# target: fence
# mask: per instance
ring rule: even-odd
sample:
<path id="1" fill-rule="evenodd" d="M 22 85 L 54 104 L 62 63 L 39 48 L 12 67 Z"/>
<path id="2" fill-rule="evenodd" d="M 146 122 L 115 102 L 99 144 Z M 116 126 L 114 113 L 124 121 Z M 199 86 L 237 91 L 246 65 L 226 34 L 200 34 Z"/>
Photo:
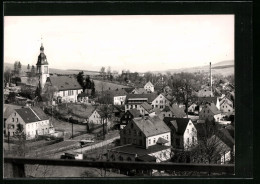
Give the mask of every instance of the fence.
<path id="1" fill-rule="evenodd" d="M 195 171 L 199 172 L 218 173 L 224 173 L 228 175 L 234 175 L 234 165 L 232 164 L 223 165 L 211 164 L 195 164 L 173 163 L 163 163 L 141 162 L 120 162 L 98 161 L 74 160 L 47 159 L 35 158 L 24 158 L 4 157 L 4 164 L 11 164 L 12 168 L 12 177 L 17 178 L 26 177 L 25 168 L 25 164 L 53 165 L 57 166 L 82 167 L 100 168 L 109 169 L 124 169 L 126 168 L 130 170 L 132 169 L 137 170 L 143 170 L 145 171 L 150 170 L 150 171 L 154 170 L 158 170 L 181 171 Z"/>

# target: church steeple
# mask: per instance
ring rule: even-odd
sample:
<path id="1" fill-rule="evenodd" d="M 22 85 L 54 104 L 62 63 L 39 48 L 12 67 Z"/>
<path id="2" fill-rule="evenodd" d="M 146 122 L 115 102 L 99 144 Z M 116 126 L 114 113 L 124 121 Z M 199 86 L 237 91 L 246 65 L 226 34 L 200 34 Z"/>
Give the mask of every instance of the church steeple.
<path id="1" fill-rule="evenodd" d="M 44 54 L 44 50 L 43 43 L 41 43 L 40 52 L 40 54 L 39 54 L 36 66 L 37 66 L 37 73 L 39 77 L 39 84 L 41 88 L 42 89 L 43 89 L 46 81 L 49 76 L 49 71 L 47 59 L 46 55 Z"/>

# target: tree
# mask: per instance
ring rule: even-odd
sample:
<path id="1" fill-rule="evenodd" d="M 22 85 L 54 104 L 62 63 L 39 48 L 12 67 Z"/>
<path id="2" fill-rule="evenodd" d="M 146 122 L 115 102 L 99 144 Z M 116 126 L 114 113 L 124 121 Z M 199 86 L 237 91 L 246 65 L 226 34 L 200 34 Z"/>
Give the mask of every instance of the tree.
<path id="1" fill-rule="evenodd" d="M 31 71 L 32 76 L 36 76 L 36 72 L 34 64 L 33 66 L 32 64 Z"/>
<path id="2" fill-rule="evenodd" d="M 24 97 L 27 98 L 31 99 L 31 100 L 35 98 L 35 92 L 33 88 L 28 86 L 22 86 L 21 88 L 21 92 L 19 94 Z"/>
<path id="3" fill-rule="evenodd" d="M 181 73 L 177 78 L 177 76 L 172 79 L 173 83 L 172 82 L 173 95 L 176 99 L 178 103 L 184 103 L 185 105 L 185 111 L 187 114 L 188 116 L 188 107 L 189 103 L 193 101 L 196 98 L 193 92 L 194 92 L 194 82 L 191 80 L 193 79 L 192 74 L 188 73 Z"/>
<path id="4" fill-rule="evenodd" d="M 83 72 L 79 72 L 77 76 L 77 80 L 78 82 L 81 86 L 83 90 L 83 93 L 85 91 L 85 87 L 84 76 L 84 72 L 82 71 Z"/>
<path id="5" fill-rule="evenodd" d="M 30 64 L 27 65 L 27 69 L 29 72 L 30 68 Z"/>
<path id="6" fill-rule="evenodd" d="M 12 74 L 11 69 L 9 68 L 5 68 L 4 73 L 4 79 L 6 83 L 7 81 L 10 85 Z"/>
<path id="7" fill-rule="evenodd" d="M 51 104 L 52 104 L 53 100 L 54 102 L 54 98 L 56 94 L 56 93 L 58 90 L 59 89 L 55 86 L 53 86 L 49 83 L 46 83 L 44 88 L 43 89 L 43 97 L 44 95 Z"/>
<path id="8" fill-rule="evenodd" d="M 101 67 L 100 72 L 100 73 L 104 80 L 105 74 L 105 67 Z"/>

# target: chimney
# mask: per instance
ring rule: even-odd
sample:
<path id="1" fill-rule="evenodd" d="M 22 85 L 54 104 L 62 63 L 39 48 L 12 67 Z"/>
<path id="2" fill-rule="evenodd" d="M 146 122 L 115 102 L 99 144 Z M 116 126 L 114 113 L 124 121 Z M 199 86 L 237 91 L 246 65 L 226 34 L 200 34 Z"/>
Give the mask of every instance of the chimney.
<path id="1" fill-rule="evenodd" d="M 211 95 L 210 95 L 211 97 L 213 93 L 212 92 L 212 79 L 211 66 L 211 61 L 210 63 L 210 87 Z"/>

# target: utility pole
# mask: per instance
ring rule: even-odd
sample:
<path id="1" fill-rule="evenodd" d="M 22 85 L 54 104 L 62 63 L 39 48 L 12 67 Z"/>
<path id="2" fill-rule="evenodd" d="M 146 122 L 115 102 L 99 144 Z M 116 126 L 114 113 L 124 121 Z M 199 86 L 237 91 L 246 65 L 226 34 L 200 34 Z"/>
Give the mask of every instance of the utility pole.
<path id="1" fill-rule="evenodd" d="M 210 87 L 211 95 L 209 96 L 213 96 L 212 87 L 212 79 L 211 66 L 211 61 L 210 64 Z"/>

